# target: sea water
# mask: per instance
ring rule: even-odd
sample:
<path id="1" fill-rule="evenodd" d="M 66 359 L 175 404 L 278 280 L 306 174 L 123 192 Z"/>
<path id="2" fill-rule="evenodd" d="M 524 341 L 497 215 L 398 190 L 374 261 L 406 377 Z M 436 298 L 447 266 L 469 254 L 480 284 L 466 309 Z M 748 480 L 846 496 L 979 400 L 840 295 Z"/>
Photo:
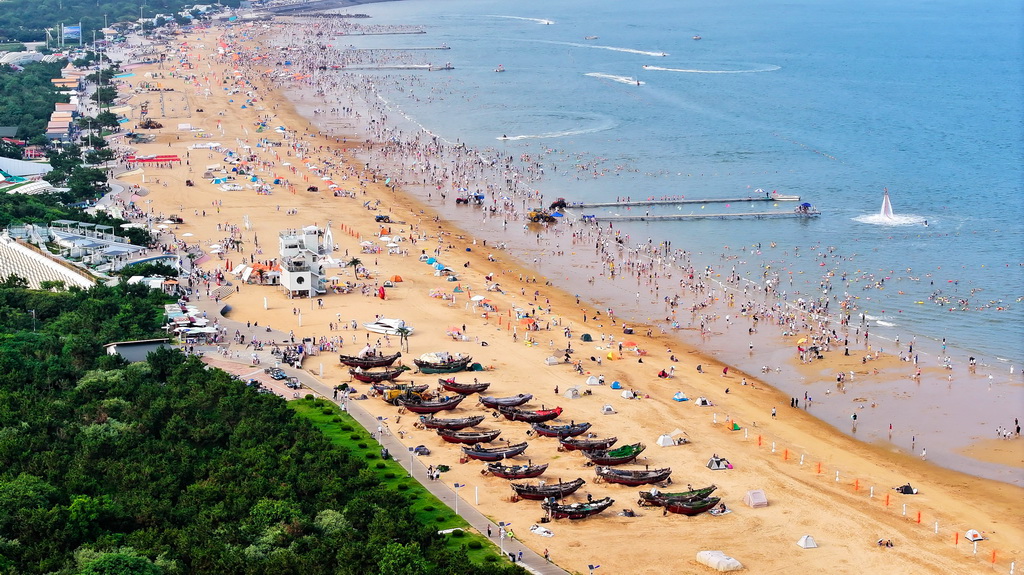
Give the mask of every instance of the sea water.
<path id="1" fill-rule="evenodd" d="M 691 252 L 697 269 L 709 264 L 724 276 L 732 270 L 756 282 L 767 268 L 784 271 L 787 298 L 819 299 L 823 276 L 832 274 L 833 295 L 853 294 L 875 337 L 918 341 L 935 354 L 944 338 L 962 361 L 970 354 L 1005 379 L 1009 366 L 1024 363 L 1024 199 L 1021 195 L 1024 109 L 1021 11 L 1011 3 L 978 4 L 962 1 L 839 4 L 819 2 L 738 2 L 725 9 L 717 2 L 503 2 L 409 0 L 358 7 L 376 23 L 421 24 L 428 34 L 338 39 L 362 48 L 448 44 L 452 49 L 429 54 L 435 65 L 450 61 L 455 70 L 408 73 L 411 89 L 383 94 L 413 127 L 502 156 L 544 158 L 546 176 L 534 185 L 549 202 L 556 197 L 589 202 L 655 197 L 718 198 L 748 197 L 757 189 L 799 196 L 823 213 L 814 219 L 676 221 L 614 224 L 637 242 L 651 238 Z M 715 204 L 590 210 L 596 216 L 792 210 L 792 202 Z M 894 218 L 880 216 L 883 189 L 890 190 Z M 639 317 L 652 313 L 620 297 L 620 308 Z"/>

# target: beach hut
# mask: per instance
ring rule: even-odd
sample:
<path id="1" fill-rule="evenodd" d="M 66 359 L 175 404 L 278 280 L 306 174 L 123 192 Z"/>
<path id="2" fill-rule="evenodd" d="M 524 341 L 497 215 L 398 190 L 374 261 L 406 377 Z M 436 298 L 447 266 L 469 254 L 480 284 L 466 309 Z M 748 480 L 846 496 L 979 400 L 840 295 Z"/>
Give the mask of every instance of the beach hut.
<path id="1" fill-rule="evenodd" d="M 809 535 L 804 535 L 797 541 L 797 545 L 802 548 L 805 549 L 817 548 L 818 546 L 815 541 L 813 537 Z"/>
<path id="2" fill-rule="evenodd" d="M 613 407 L 609 404 L 605 404 L 602 408 L 601 413 L 603 414 L 601 415 L 606 415 L 615 414 L 616 412 Z"/>
<path id="3" fill-rule="evenodd" d="M 725 470 L 731 468 L 731 464 L 724 458 L 713 456 L 709 459 L 707 464 L 707 468 L 713 470 Z"/>
<path id="4" fill-rule="evenodd" d="M 580 396 L 580 392 L 578 387 L 569 387 L 563 394 L 564 397 L 568 399 L 578 399 Z"/>
<path id="5" fill-rule="evenodd" d="M 696 558 L 697 562 L 720 572 L 738 571 L 743 569 L 742 564 L 737 560 L 718 550 L 705 550 L 697 553 Z"/>
<path id="6" fill-rule="evenodd" d="M 744 496 L 743 500 L 745 504 L 752 508 L 768 507 L 768 501 L 763 490 L 749 490 Z"/>
<path id="7" fill-rule="evenodd" d="M 713 405 L 706 397 L 700 396 L 696 401 L 695 405 L 699 406 L 700 407 L 709 407 Z"/>

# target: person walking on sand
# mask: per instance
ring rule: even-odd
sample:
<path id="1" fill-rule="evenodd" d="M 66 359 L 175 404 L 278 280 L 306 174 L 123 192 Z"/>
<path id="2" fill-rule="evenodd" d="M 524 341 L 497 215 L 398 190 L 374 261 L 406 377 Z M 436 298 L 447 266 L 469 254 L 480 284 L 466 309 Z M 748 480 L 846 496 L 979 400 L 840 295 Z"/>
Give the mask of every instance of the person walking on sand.
<path id="1" fill-rule="evenodd" d="M 777 412 L 775 407 L 773 407 L 771 411 L 771 417 L 774 419 L 776 419 L 776 414 Z"/>

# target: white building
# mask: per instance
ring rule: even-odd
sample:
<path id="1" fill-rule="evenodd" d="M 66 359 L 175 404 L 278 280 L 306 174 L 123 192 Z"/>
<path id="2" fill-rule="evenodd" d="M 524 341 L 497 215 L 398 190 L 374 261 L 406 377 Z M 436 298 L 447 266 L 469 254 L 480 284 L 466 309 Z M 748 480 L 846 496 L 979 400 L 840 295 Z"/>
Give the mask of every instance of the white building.
<path id="1" fill-rule="evenodd" d="M 281 284 L 284 290 L 290 292 L 292 296 L 309 297 L 326 293 L 323 259 L 328 258 L 333 246 L 333 237 L 329 226 L 322 229 L 315 226 L 308 226 L 299 230 L 284 230 L 279 235 L 279 247 L 281 266 Z"/>

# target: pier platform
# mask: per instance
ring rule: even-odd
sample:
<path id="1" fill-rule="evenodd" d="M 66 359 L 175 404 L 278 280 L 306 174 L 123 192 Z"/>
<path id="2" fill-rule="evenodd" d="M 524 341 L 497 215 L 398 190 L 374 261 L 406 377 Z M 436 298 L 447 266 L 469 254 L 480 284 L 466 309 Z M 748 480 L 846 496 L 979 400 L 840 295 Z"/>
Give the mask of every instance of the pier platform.
<path id="1" fill-rule="evenodd" d="M 755 212 L 711 214 L 678 214 L 656 215 L 632 215 L 626 216 L 614 215 L 606 216 L 588 215 L 583 218 L 601 222 L 676 221 L 717 219 L 723 220 L 730 219 L 794 219 L 812 218 L 822 215 L 818 211 L 802 212 L 779 212 Z"/>
<path id="2" fill-rule="evenodd" d="M 675 205 L 696 204 L 722 203 L 762 202 L 793 201 L 800 201 L 800 196 L 786 195 L 777 195 L 772 197 L 766 197 L 762 196 L 739 198 L 689 199 L 659 200 L 638 200 L 614 202 L 580 202 L 569 204 L 568 208 L 609 208 L 639 206 Z"/>

